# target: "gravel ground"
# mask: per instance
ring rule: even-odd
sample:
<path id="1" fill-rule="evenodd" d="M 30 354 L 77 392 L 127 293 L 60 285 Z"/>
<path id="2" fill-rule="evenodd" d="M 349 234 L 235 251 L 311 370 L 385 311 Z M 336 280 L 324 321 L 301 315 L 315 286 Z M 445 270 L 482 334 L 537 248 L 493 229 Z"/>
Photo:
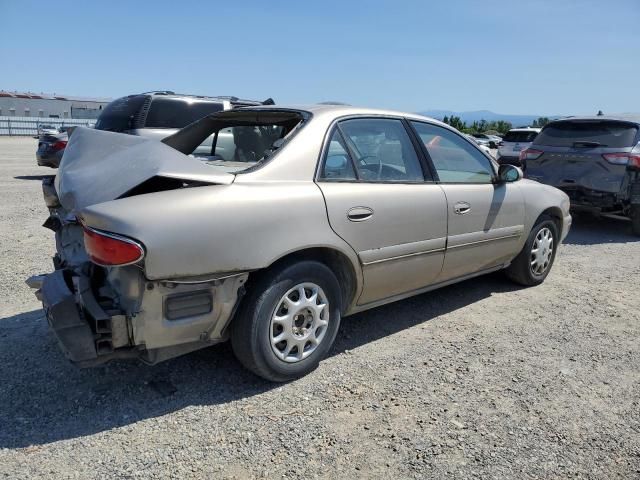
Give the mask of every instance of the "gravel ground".
<path id="1" fill-rule="evenodd" d="M 578 219 L 545 284 L 529 289 L 516 288 L 498 273 L 346 318 L 332 354 L 312 375 L 285 385 L 271 385 L 242 370 L 227 345 L 221 345 L 151 367 L 133 363 L 115 363 L 98 369 L 78 370 L 65 360 L 47 327 L 38 303 L 24 282 L 27 275 L 51 271 L 52 235 L 40 226 L 47 215 L 41 195 L 39 176 L 53 171 L 35 166 L 36 140 L 0 138 L 0 286 L 0 476 L 7 478 L 326 478 L 640 478 L 640 244 L 627 223 Z"/>

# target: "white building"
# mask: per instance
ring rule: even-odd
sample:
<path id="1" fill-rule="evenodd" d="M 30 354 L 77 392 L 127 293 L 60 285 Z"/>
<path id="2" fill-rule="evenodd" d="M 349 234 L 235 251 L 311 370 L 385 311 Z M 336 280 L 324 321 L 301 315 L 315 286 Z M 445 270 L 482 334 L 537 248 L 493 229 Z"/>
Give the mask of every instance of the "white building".
<path id="1" fill-rule="evenodd" d="M 41 93 L 37 94 L 30 92 L 13 92 L 0 90 L 0 116 L 55 118 L 97 119 L 103 108 L 112 100 L 107 98 L 91 98 Z"/>

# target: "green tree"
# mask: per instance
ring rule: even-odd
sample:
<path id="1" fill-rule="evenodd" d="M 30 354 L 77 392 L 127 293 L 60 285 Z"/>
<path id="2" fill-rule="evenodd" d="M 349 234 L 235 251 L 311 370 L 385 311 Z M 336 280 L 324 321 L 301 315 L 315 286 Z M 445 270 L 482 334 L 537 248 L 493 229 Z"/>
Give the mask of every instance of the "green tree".
<path id="1" fill-rule="evenodd" d="M 548 124 L 550 120 L 549 119 L 548 117 L 539 117 L 538 119 L 533 121 L 532 126 L 537 128 L 541 128 Z"/>
<path id="2" fill-rule="evenodd" d="M 462 121 L 460 117 L 453 115 L 449 116 L 451 117 L 447 117 L 443 118 L 443 122 L 461 131 L 465 130 L 466 128 L 466 122 Z"/>

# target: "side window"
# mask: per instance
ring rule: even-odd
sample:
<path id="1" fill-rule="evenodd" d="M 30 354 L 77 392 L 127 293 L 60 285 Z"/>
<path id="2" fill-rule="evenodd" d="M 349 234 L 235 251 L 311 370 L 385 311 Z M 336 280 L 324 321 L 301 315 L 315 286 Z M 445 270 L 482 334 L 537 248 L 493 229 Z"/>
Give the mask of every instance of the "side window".
<path id="1" fill-rule="evenodd" d="M 356 175 L 350 158 L 339 130 L 336 128 L 331 136 L 329 143 L 321 174 L 321 178 L 327 180 L 356 180 Z"/>
<path id="2" fill-rule="evenodd" d="M 494 172 L 491 163 L 480 151 L 459 135 L 447 129 L 434 125 L 412 121 L 411 123 L 427 150 L 442 183 L 492 183 Z"/>
<path id="3" fill-rule="evenodd" d="M 362 181 L 391 182 L 424 182 L 424 177 L 421 165 L 414 147 L 402 121 L 395 119 L 362 119 L 342 120 L 338 125 L 344 136 L 345 146 L 352 158 L 358 179 Z"/>

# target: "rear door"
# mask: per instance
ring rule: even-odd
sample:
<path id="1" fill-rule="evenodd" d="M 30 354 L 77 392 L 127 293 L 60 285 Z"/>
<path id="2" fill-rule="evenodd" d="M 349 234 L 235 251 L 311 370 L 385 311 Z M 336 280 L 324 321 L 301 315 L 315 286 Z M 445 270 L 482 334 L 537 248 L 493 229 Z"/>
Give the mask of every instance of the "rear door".
<path id="1" fill-rule="evenodd" d="M 634 123 L 608 119 L 598 120 L 576 120 L 559 121 L 548 124 L 541 132 L 531 146 L 526 164 L 526 173 L 529 178 L 570 191 L 574 189 L 585 189 L 599 192 L 616 193 L 620 192 L 626 177 L 626 163 L 622 163 L 624 158 L 617 154 L 630 152 L 638 141 L 638 127 Z"/>
<path id="2" fill-rule="evenodd" d="M 330 132 L 318 178 L 318 184 L 324 195 L 331 228 L 357 252 L 363 270 L 364 288 L 357 303 L 361 305 L 416 290 L 437 281 L 443 264 L 447 224 L 445 195 L 440 187 L 434 182 L 402 119 L 396 118 L 362 118 L 342 119 Z"/>
<path id="3" fill-rule="evenodd" d="M 495 183 L 495 171 L 491 160 L 459 134 L 449 129 L 433 124 L 411 121 L 412 125 L 425 147 L 437 173 L 440 185 L 446 195 L 448 206 L 448 231 L 446 253 L 440 282 L 499 266 L 516 256 L 521 244 L 520 238 L 524 233 L 524 198 L 517 183 Z"/>

